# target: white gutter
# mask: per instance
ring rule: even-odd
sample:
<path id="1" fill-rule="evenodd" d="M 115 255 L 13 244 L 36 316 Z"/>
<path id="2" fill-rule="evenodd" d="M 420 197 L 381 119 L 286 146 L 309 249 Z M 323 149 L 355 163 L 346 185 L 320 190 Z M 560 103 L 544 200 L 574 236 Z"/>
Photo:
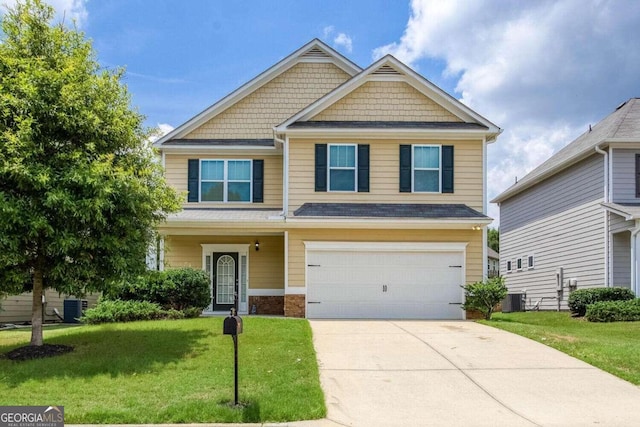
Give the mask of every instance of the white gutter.
<path id="1" fill-rule="evenodd" d="M 604 265 L 605 287 L 610 287 L 609 267 L 610 263 L 609 238 L 609 212 L 605 209 L 603 213 L 604 223 Z M 600 146 L 596 146 L 595 151 L 604 156 L 604 203 L 609 203 L 609 153 L 601 149 Z"/>

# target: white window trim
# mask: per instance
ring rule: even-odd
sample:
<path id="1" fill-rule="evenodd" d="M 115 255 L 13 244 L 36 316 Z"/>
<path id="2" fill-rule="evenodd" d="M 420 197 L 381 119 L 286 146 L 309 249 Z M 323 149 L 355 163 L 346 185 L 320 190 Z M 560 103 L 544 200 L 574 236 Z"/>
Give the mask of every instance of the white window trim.
<path id="1" fill-rule="evenodd" d="M 535 268 L 535 256 L 532 254 L 526 257 L 527 264 L 526 266 L 527 270 L 531 270 Z M 529 258 L 531 258 L 532 263 L 529 266 Z"/>
<path id="2" fill-rule="evenodd" d="M 442 193 L 442 145 L 434 144 L 412 144 L 411 171 L 411 179 L 412 193 L 440 194 Z M 419 148 L 421 147 L 437 147 L 439 152 L 439 168 L 415 168 L 415 148 Z M 438 191 L 419 191 L 415 190 L 415 181 L 416 183 L 415 174 L 416 170 L 430 171 L 437 170 L 438 172 Z"/>
<path id="3" fill-rule="evenodd" d="M 352 193 L 357 192 L 358 186 L 358 148 L 357 144 L 349 143 L 336 143 L 332 144 L 327 144 L 327 192 L 342 193 Z M 331 146 L 350 146 L 354 147 L 354 167 L 331 167 Z M 331 170 L 354 170 L 354 190 L 331 190 Z"/>
<path id="4" fill-rule="evenodd" d="M 199 202 L 204 203 L 253 203 L 253 159 L 200 159 L 198 183 L 199 187 L 198 192 Z M 228 201 L 228 186 L 229 182 L 235 183 L 236 182 L 248 182 L 235 180 L 231 181 L 228 178 L 228 162 L 235 162 L 233 161 L 244 162 L 249 162 L 250 166 L 249 187 L 249 201 Z M 223 201 L 216 201 L 202 200 L 202 182 L 221 182 L 216 180 L 203 180 L 202 177 L 203 162 L 211 162 L 209 161 L 218 162 L 223 162 Z"/>
<path id="5" fill-rule="evenodd" d="M 523 269 L 523 257 L 518 257 L 516 260 L 516 271 L 522 271 Z"/>
<path id="6" fill-rule="evenodd" d="M 506 271 L 507 273 L 511 273 L 513 270 L 513 262 L 512 260 L 508 260 L 507 262 L 506 260 Z"/>

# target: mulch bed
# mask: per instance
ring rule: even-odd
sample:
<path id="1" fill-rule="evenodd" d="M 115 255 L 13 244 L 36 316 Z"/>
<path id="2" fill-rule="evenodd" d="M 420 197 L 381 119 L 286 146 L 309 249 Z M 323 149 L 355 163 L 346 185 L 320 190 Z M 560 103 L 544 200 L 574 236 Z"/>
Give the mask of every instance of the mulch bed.
<path id="1" fill-rule="evenodd" d="M 26 346 L 15 349 L 5 354 L 5 357 L 11 360 L 20 361 L 24 361 L 28 360 L 55 356 L 67 353 L 73 351 L 74 347 L 65 345 L 51 344 L 45 344 L 41 346 Z"/>

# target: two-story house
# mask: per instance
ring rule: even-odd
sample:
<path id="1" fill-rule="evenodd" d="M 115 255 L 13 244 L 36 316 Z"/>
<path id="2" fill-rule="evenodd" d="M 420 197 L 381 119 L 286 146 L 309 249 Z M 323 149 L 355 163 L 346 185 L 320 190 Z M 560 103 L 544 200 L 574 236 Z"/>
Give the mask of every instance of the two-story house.
<path id="1" fill-rule="evenodd" d="M 510 292 L 526 292 L 528 300 L 547 309 L 565 309 L 570 290 L 580 288 L 620 286 L 630 288 L 640 296 L 638 272 L 638 233 L 640 229 L 640 99 L 634 98 L 622 104 L 612 113 L 528 174 L 493 200 L 500 204 L 500 268 Z"/>
<path id="2" fill-rule="evenodd" d="M 183 211 L 168 218 L 160 230 L 164 240 L 163 261 L 166 267 L 190 266 L 206 270 L 212 277 L 212 304 L 206 311 L 225 311 L 236 304 L 240 312 L 316 318 L 417 318 L 464 319 L 462 285 L 486 277 L 486 227 L 492 220 L 486 216 L 486 147 L 500 134 L 500 129 L 393 57 L 387 55 L 363 70 L 319 40 L 313 40 L 157 141 L 168 182 L 186 194 Z"/>

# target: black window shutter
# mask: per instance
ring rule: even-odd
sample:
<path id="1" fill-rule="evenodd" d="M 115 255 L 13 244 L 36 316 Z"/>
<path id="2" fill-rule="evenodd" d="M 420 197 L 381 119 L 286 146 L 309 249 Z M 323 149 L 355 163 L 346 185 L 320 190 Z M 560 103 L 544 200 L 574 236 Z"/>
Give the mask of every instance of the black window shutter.
<path id="1" fill-rule="evenodd" d="M 188 187 L 187 185 L 188 193 L 188 202 L 199 202 L 199 159 L 189 159 L 188 162 Z"/>
<path id="2" fill-rule="evenodd" d="M 411 145 L 400 145 L 400 155 L 399 153 L 400 161 L 400 179 L 399 192 L 412 192 L 412 178 L 411 174 L 412 166 L 412 149 Z"/>
<path id="3" fill-rule="evenodd" d="M 640 198 L 640 154 L 636 154 L 636 159 L 635 157 L 636 162 L 635 165 L 636 185 L 636 198 Z"/>
<path id="4" fill-rule="evenodd" d="M 359 144 L 358 147 L 358 192 L 369 192 L 369 177 L 370 172 L 369 162 L 370 164 L 369 155 L 369 144 Z"/>
<path id="5" fill-rule="evenodd" d="M 315 191 L 320 192 L 327 192 L 327 144 L 315 144 Z"/>
<path id="6" fill-rule="evenodd" d="M 253 203 L 263 203 L 264 181 L 264 160 L 253 160 Z"/>
<path id="7" fill-rule="evenodd" d="M 454 146 L 442 146 L 442 190 L 441 188 L 442 193 L 454 193 Z"/>

